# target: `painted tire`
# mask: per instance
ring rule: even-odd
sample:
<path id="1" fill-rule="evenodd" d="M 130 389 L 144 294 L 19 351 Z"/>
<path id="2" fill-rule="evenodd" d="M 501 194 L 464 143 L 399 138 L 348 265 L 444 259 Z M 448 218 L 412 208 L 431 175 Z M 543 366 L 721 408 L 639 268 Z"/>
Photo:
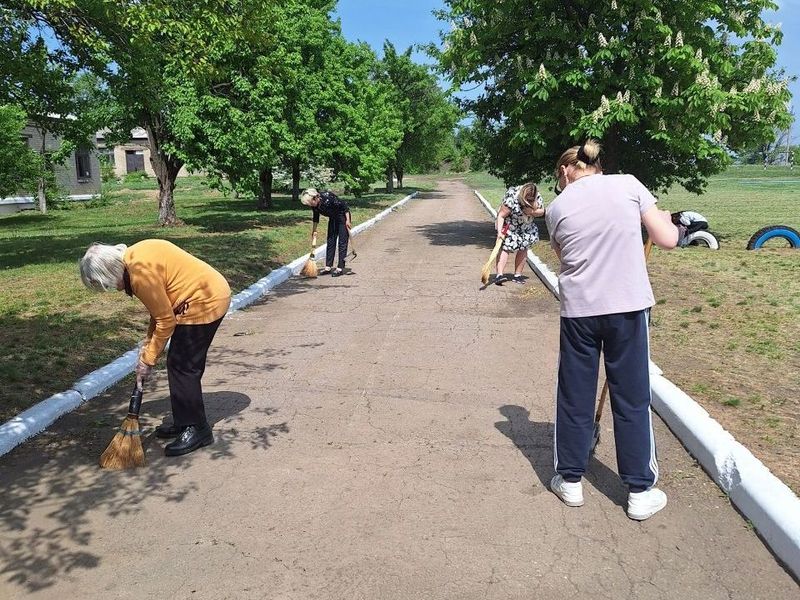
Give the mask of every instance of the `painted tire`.
<path id="1" fill-rule="evenodd" d="M 716 250 L 719 249 L 719 243 L 716 237 L 708 231 L 701 230 L 688 235 L 685 242 L 686 245 L 697 246 L 704 246 L 710 249 Z"/>
<path id="2" fill-rule="evenodd" d="M 773 238 L 781 238 L 786 240 L 789 244 L 791 248 L 800 248 L 800 233 L 791 227 L 783 225 L 776 225 L 762 228 L 751 237 L 747 245 L 748 250 L 758 249 L 762 247 L 765 242 Z"/>

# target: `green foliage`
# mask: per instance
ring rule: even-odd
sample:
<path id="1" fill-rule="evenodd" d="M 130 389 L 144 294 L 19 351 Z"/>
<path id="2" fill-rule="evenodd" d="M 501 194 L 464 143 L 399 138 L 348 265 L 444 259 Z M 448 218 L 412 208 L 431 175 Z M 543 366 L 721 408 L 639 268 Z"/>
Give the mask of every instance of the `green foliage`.
<path id="1" fill-rule="evenodd" d="M 99 155 L 98 160 L 100 167 L 101 179 L 102 183 L 108 183 L 116 180 L 115 166 L 112 157 L 107 155 Z"/>
<path id="2" fill-rule="evenodd" d="M 123 183 L 128 184 L 140 182 L 144 180 L 148 180 L 149 178 L 148 174 L 144 171 L 135 171 L 126 174 L 123 178 Z"/>
<path id="3" fill-rule="evenodd" d="M 326 141 L 320 148 L 320 160 L 334 169 L 336 180 L 341 182 L 356 194 L 364 193 L 385 172 L 386 166 L 400 145 L 402 138 L 402 125 L 400 109 L 395 105 L 395 98 L 391 86 L 376 79 L 379 66 L 374 52 L 365 44 L 352 44 L 339 37 L 329 48 L 330 56 L 328 63 L 329 86 L 321 92 L 320 111 L 326 118 Z"/>
<path id="4" fill-rule="evenodd" d="M 185 84 L 190 81 L 199 89 L 213 81 L 219 67 L 218 62 L 237 35 L 246 30 L 242 25 L 247 15 L 243 4 L 237 0 L 205 0 L 201 2 L 175 3 L 170 0 L 127 0 L 75 3 L 70 0 L 12 0 L 9 4 L 21 18 L 51 28 L 62 47 L 49 53 L 48 59 L 63 68 L 70 66 L 89 70 L 101 81 L 114 99 L 107 112 L 112 130 L 106 139 L 127 137 L 132 127 L 143 126 L 148 132 L 153 163 L 160 183 L 159 204 L 159 223 L 176 224 L 173 194 L 175 178 L 184 161 L 181 156 L 183 140 L 174 133 L 181 123 L 195 115 L 194 106 L 185 102 Z M 248 7 L 272 2 L 248 2 Z"/>
<path id="5" fill-rule="evenodd" d="M 696 0 L 680 3 L 663 0 L 645 3 L 623 0 L 585 6 L 548 0 L 534 3 L 524 0 L 448 0 L 439 17 L 450 20 L 452 29 L 444 35 L 444 51 L 431 50 L 455 84 L 485 85 L 481 97 L 467 103 L 487 137 L 490 169 L 507 180 L 540 179 L 550 172 L 557 156 L 566 148 L 590 136 L 600 138 L 604 146 L 604 167 L 611 172 L 631 172 L 652 188 L 664 189 L 676 181 L 691 191 L 702 191 L 708 176 L 724 169 L 730 160 L 729 152 L 773 138 L 775 127 L 784 127 L 789 121 L 786 105 L 789 95 L 786 77 L 775 69 L 775 46 L 781 42 L 780 30 L 763 22 L 761 11 L 776 8 L 771 0 L 740 0 L 732 6 L 718 1 Z"/>
<path id="6" fill-rule="evenodd" d="M 395 105 L 400 109 L 402 124 L 402 141 L 389 167 L 396 172 L 401 183 L 404 172 L 423 172 L 439 166 L 453 140 L 453 132 L 460 112 L 439 87 L 435 77 L 425 65 L 414 63 L 411 57 L 412 47 L 399 55 L 393 44 L 386 40 L 384 44 L 384 55 L 381 65 L 381 79 L 391 86 Z"/>
<path id="7" fill-rule="evenodd" d="M 272 186 L 266 178 L 286 169 L 324 165 L 333 169 L 333 179 L 353 191 L 364 191 L 382 174 L 384 166 L 399 143 L 399 117 L 386 86 L 376 81 L 376 57 L 369 47 L 347 43 L 330 15 L 334 3 L 326 0 L 293 0 L 274 4 L 264 3 L 242 22 L 243 29 L 220 57 L 214 80 L 207 82 L 185 81 L 179 84 L 182 118 L 174 129 L 182 142 L 181 155 L 192 166 L 213 173 L 216 187 L 226 188 L 225 179 L 241 195 L 266 195 Z"/>
<path id="8" fill-rule="evenodd" d="M 0 105 L 0 198 L 13 195 L 19 192 L 26 191 L 31 192 L 36 186 L 36 181 L 41 168 L 41 156 L 33 150 L 23 141 L 21 136 L 22 130 L 25 125 L 25 114 L 16 107 Z"/>
<path id="9" fill-rule="evenodd" d="M 453 136 L 449 150 L 445 157 L 445 161 L 450 163 L 451 170 L 458 172 L 470 170 L 479 171 L 487 168 L 487 158 L 485 152 L 485 141 L 482 135 L 483 131 L 473 123 L 467 126 L 463 125 L 459 126 Z"/>
<path id="10" fill-rule="evenodd" d="M 37 129 L 42 140 L 47 140 L 46 147 L 38 144 L 33 150 L 40 154 L 34 161 L 28 151 L 22 154 L 27 165 L 36 170 L 36 178 L 41 180 L 45 194 L 40 200 L 40 208 L 46 210 L 48 199 L 59 200 L 64 194 L 55 185 L 52 165 L 65 163 L 77 146 L 85 146 L 99 126 L 94 109 L 98 96 L 90 91 L 95 84 L 90 75 L 80 73 L 78 65 L 62 53 L 51 50 L 46 43 L 41 31 L 35 28 L 36 18 L 25 10 L 4 9 L 0 14 L 0 78 L 0 102 L 16 107 L 23 116 L 23 125 L 28 122 Z M 31 193 L 38 186 L 28 180 L 23 186 Z M 30 176 L 29 169 L 24 172 L 25 178 Z"/>

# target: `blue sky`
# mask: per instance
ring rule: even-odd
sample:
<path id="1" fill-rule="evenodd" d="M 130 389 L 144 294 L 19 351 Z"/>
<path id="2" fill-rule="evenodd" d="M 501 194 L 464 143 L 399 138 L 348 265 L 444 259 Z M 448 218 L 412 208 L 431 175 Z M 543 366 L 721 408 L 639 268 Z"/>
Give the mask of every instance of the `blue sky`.
<path id="1" fill-rule="evenodd" d="M 432 10 L 443 8 L 444 4 L 441 0 L 339 0 L 337 14 L 341 20 L 343 32 L 348 39 L 365 41 L 380 53 L 385 38 L 391 40 L 400 51 L 411 45 L 439 41 L 438 31 L 449 26 L 432 16 Z M 787 74 L 800 75 L 800 0 L 777 0 L 780 7 L 775 13 L 764 14 L 765 19 L 774 24 L 781 22 L 784 39 L 778 50 L 779 56 L 778 65 L 787 69 Z M 800 80 L 789 85 L 794 97 L 795 112 L 800 117 Z M 427 57 L 417 53 L 416 60 L 429 62 Z"/>

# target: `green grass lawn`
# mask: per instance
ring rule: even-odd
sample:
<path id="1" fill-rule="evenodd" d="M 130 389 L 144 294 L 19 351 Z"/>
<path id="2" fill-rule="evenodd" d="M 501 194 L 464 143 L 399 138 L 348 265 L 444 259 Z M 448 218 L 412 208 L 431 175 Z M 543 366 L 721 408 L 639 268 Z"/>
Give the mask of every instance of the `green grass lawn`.
<path id="1" fill-rule="evenodd" d="M 782 224 L 800 230 L 800 170 L 777 167 L 737 166 L 711 179 L 705 195 L 698 196 L 677 187 L 661 197 L 658 205 L 671 211 L 695 210 L 708 218 L 711 231 L 720 239 L 720 251 L 692 248 L 652 252 L 649 267 L 657 304 L 654 309 L 651 330 L 653 358 L 669 378 L 695 398 L 718 420 L 796 491 L 800 492 L 800 289 L 800 252 L 777 242 L 762 250 L 746 251 L 747 240 L 763 226 Z M 497 206 L 506 187 L 498 180 L 482 172 L 467 175 L 467 183 L 482 192 L 489 202 Z M 558 261 L 546 242 L 539 243 L 533 250 L 557 273 Z M 542 186 L 546 205 L 554 199 L 550 186 Z"/>
<path id="2" fill-rule="evenodd" d="M 214 266 L 225 275 L 236 293 L 273 269 L 310 250 L 311 211 L 282 194 L 275 195 L 275 208 L 269 211 L 257 211 L 253 200 L 233 199 L 207 187 L 202 177 L 180 178 L 175 195 L 178 216 L 187 224 L 183 227 L 163 228 L 157 225 L 156 182 L 152 179 L 106 186 L 104 202 L 74 203 L 69 210 L 53 210 L 45 215 L 28 211 L 0 217 L 0 345 L 4 350 L 0 357 L 0 423 L 51 394 L 67 389 L 75 380 L 132 348 L 142 338 L 148 317 L 140 302 L 118 293 L 95 294 L 82 287 L 78 272 L 78 261 L 89 244 L 96 241 L 131 244 L 146 238 L 166 238 Z M 354 224 L 361 223 L 410 192 L 409 188 L 392 194 L 372 193 L 357 199 L 348 196 Z M 324 222 L 320 238 L 324 239 Z"/>

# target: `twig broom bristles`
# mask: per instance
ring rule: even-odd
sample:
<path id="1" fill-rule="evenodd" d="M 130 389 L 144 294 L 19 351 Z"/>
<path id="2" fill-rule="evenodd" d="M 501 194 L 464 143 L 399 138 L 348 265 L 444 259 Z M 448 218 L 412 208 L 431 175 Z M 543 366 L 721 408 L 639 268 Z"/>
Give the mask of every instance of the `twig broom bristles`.
<path id="1" fill-rule="evenodd" d="M 592 442 L 590 452 L 593 454 L 600 440 L 601 431 L 600 426 L 600 422 L 609 390 L 607 378 L 604 383 L 598 403 L 595 417 Z M 644 249 L 645 259 L 647 261 L 650 255 L 652 247 L 652 240 L 648 239 L 645 243 Z"/>
<path id="2" fill-rule="evenodd" d="M 143 393 L 136 385 L 131 396 L 128 413 L 119 430 L 101 456 L 99 463 L 101 468 L 110 469 L 124 469 L 144 466 L 145 462 L 139 423 L 139 414 Z"/>
<path id="3" fill-rule="evenodd" d="M 305 277 L 310 278 L 314 278 L 318 276 L 318 268 L 316 262 L 314 253 L 314 249 L 312 248 L 309 259 L 307 261 L 301 271 L 301 274 Z"/>
<path id="4" fill-rule="evenodd" d="M 484 285 L 488 284 L 490 274 L 492 267 L 495 263 L 501 247 L 509 228 L 509 224 L 505 224 L 497 238 L 497 240 L 488 260 L 483 267 L 481 274 L 481 280 Z"/>

